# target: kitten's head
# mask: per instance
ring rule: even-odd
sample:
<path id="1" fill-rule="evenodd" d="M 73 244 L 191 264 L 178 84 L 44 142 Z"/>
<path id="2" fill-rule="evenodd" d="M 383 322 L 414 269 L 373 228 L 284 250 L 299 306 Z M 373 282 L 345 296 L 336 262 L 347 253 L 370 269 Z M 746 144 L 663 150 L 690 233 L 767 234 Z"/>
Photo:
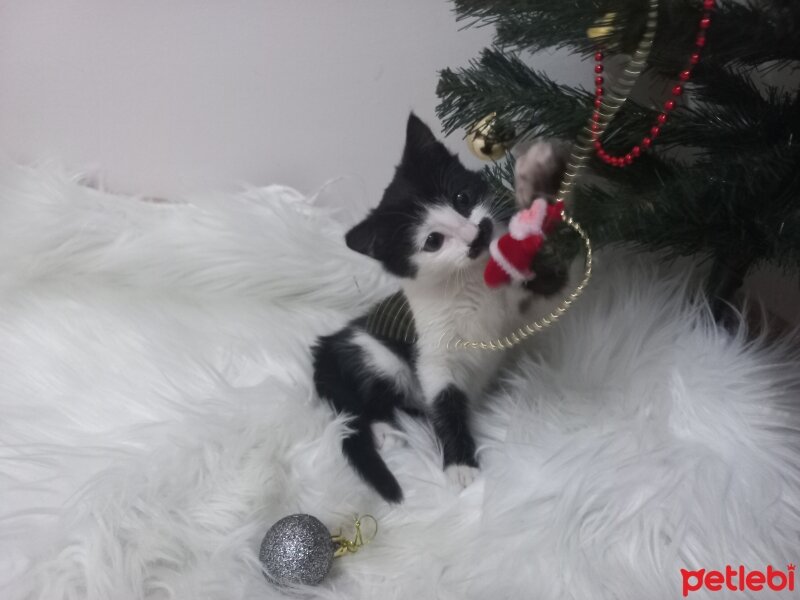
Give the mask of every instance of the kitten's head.
<path id="1" fill-rule="evenodd" d="M 384 192 L 381 202 L 366 218 L 347 233 L 346 242 L 349 248 L 378 260 L 388 272 L 401 277 L 435 281 L 441 281 L 457 271 L 483 266 L 492 237 L 497 225 L 487 184 L 479 174 L 469 170 L 435 138 L 430 129 L 412 112 L 408 120 L 404 152 L 393 179 Z"/>

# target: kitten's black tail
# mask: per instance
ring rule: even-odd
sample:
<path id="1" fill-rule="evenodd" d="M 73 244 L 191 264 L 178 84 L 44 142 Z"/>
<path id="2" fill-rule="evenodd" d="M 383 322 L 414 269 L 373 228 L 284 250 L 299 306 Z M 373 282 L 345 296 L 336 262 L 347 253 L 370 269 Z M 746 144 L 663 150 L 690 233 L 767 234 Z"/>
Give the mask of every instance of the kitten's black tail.
<path id="1" fill-rule="evenodd" d="M 343 452 L 349 461 L 362 478 L 378 492 L 387 502 L 398 503 L 402 501 L 403 494 L 398 482 L 378 452 L 369 422 L 358 418 L 353 424 L 355 428 L 354 432 L 344 439 L 342 444 Z"/>

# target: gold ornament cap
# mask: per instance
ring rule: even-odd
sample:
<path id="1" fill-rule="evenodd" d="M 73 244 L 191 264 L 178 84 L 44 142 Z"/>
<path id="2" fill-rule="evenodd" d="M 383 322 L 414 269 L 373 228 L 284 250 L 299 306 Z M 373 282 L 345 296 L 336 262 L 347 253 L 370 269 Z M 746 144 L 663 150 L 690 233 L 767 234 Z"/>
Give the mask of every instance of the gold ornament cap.
<path id="1" fill-rule="evenodd" d="M 588 39 L 606 38 L 610 36 L 615 31 L 616 27 L 615 22 L 616 16 L 616 12 L 609 12 L 596 20 L 594 26 L 587 29 L 587 35 Z"/>

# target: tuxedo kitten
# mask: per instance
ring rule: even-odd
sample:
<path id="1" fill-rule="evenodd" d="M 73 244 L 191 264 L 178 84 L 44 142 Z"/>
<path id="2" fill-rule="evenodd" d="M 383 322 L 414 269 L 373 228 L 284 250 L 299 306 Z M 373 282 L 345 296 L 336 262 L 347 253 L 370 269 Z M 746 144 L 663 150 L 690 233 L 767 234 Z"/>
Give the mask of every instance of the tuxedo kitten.
<path id="1" fill-rule="evenodd" d="M 470 404 L 479 399 L 496 370 L 503 353 L 474 350 L 452 350 L 443 346 L 442 339 L 489 340 L 508 333 L 520 324 L 519 308 L 533 293 L 519 284 L 491 290 L 482 281 L 491 241 L 503 234 L 510 210 L 493 201 L 486 183 L 479 174 L 468 170 L 433 135 L 429 128 L 412 113 L 408 119 L 405 146 L 400 163 L 378 206 L 345 235 L 348 247 L 380 262 L 386 271 L 396 277 L 413 316 L 415 334 L 413 343 L 381 335 L 367 328 L 367 316 L 355 320 L 336 333 L 319 338 L 313 349 L 314 379 L 318 394 L 338 412 L 351 417 L 352 432 L 343 441 L 343 452 L 360 476 L 390 502 L 401 502 L 403 491 L 377 451 L 400 410 L 429 418 L 442 447 L 445 470 L 450 478 L 462 487 L 472 483 L 478 468 L 475 443 L 469 427 Z M 558 290 L 565 284 L 565 273 L 539 273 L 537 279 L 550 283 L 547 289 Z"/>

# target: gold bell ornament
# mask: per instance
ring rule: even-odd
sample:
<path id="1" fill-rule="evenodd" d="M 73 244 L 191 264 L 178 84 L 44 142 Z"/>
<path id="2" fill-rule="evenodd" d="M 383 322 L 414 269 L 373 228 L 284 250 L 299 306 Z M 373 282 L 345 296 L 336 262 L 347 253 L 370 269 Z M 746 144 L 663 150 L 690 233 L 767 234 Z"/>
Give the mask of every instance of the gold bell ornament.
<path id="1" fill-rule="evenodd" d="M 476 123 L 469 129 L 467 137 L 467 144 L 472 153 L 481 160 L 488 161 L 495 161 L 504 157 L 506 153 L 506 148 L 504 143 L 497 138 L 494 128 L 496 113 L 491 113 Z"/>

